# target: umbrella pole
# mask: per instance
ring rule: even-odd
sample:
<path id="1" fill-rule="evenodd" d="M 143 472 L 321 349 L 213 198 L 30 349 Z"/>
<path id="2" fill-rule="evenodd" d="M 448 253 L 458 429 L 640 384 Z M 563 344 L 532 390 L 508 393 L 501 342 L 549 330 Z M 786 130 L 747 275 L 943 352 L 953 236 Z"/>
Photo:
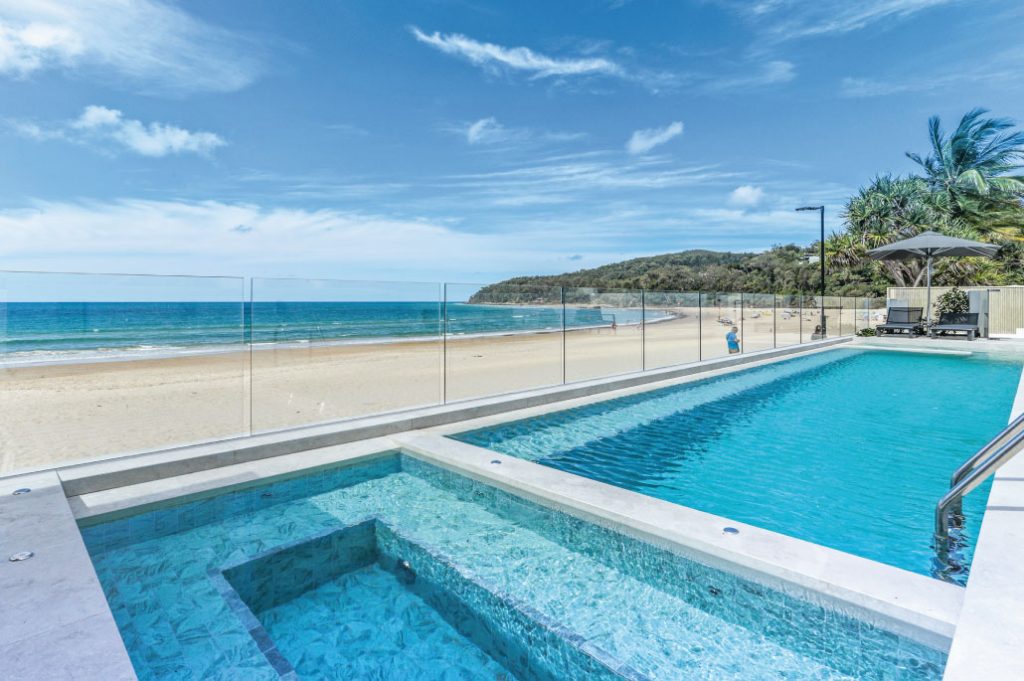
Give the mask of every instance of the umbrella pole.
<path id="1" fill-rule="evenodd" d="M 930 254 L 927 259 L 927 272 L 926 276 L 927 280 L 927 296 L 926 319 L 926 330 L 930 325 L 931 303 L 931 287 L 932 265 L 932 257 Z"/>

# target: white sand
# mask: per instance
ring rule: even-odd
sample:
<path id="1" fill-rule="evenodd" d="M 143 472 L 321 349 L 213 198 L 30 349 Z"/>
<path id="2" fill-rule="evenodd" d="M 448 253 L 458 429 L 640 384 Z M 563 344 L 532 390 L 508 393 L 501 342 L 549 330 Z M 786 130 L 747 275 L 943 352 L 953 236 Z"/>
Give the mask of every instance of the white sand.
<path id="1" fill-rule="evenodd" d="M 0 474 L 130 451 L 153 449 L 270 430 L 440 403 L 445 395 L 451 401 L 561 383 L 564 351 L 565 378 L 568 382 L 641 370 L 698 360 L 698 342 L 704 359 L 726 355 L 725 336 L 729 328 L 717 323 L 718 310 L 705 308 L 700 335 L 696 315 L 647 325 L 644 338 L 638 326 L 569 331 L 564 338 L 558 333 L 447 339 L 447 376 L 441 342 L 410 342 L 280 349 L 142 360 L 7 368 L 0 373 Z M 769 309 L 743 320 L 745 351 L 765 350 L 773 345 L 773 315 Z M 800 319 L 779 314 L 774 341 L 780 346 L 799 343 Z M 815 321 L 813 310 L 804 312 L 804 340 L 808 340 Z"/>

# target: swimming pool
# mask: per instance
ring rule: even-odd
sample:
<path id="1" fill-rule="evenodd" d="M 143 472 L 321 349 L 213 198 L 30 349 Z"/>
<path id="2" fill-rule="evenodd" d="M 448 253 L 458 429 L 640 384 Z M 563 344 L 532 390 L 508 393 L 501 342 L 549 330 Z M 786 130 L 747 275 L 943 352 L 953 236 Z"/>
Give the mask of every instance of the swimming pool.
<path id="1" fill-rule="evenodd" d="M 701 564 L 403 454 L 388 453 L 359 464 L 171 506 L 83 528 L 83 535 L 139 679 L 379 678 L 384 679 L 665 679 L 670 678 L 939 679 L 946 654 L 832 609 Z"/>
<path id="2" fill-rule="evenodd" d="M 964 583 L 989 486 L 979 488 L 964 500 L 966 524 L 959 538 L 960 547 L 949 562 L 938 561 L 932 543 L 934 505 L 948 489 L 950 475 L 965 459 L 1006 425 L 1021 372 L 1021 362 L 981 355 L 960 356 L 847 349 L 835 349 L 686 384 L 610 400 L 455 435 L 457 439 L 694 508 L 914 571 Z"/>

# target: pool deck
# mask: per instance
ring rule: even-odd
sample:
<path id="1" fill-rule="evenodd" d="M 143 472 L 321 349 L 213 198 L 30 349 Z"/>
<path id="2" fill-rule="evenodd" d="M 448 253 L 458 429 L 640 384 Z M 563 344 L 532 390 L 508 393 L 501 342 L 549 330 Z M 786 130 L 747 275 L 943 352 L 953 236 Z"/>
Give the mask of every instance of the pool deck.
<path id="1" fill-rule="evenodd" d="M 112 681 L 135 679 L 134 671 L 56 472 L 45 472 L 10 478 L 0 478 L 0 594 L 0 676 L 9 679 L 108 679 Z M 20 562 L 10 562 L 8 556 L 30 550 L 35 556 Z M 14 494 L 20 488 L 32 489 L 30 493 Z"/>
<path id="2" fill-rule="evenodd" d="M 713 360 L 698 364 L 377 417 L 69 466 L 52 471 L 0 478 L 0 597 L 6 617 L 0 624 L 0 659 L 11 678 L 84 679 L 134 679 L 135 675 L 75 522 L 84 524 L 131 513 L 175 499 L 215 495 L 228 487 L 249 486 L 347 463 L 358 463 L 383 452 L 398 450 L 630 534 L 767 585 L 856 612 L 861 617 L 951 653 L 945 679 L 1024 679 L 1024 535 L 1024 460 L 1010 461 L 995 478 L 967 589 L 820 546 L 624 490 L 443 437 L 446 432 L 484 424 L 699 379 L 794 355 L 824 351 L 838 342 L 851 347 L 1024 354 L 1024 342 L 888 339 L 845 339 Z M 25 550 L 36 552 L 30 561 L 11 563 L 6 556 Z M 1024 378 L 1014 406 L 1014 415 L 1024 410 Z M 722 533 L 725 524 L 741 529 L 737 536 Z M 11 495 L 18 487 L 32 487 L 30 494 Z"/>

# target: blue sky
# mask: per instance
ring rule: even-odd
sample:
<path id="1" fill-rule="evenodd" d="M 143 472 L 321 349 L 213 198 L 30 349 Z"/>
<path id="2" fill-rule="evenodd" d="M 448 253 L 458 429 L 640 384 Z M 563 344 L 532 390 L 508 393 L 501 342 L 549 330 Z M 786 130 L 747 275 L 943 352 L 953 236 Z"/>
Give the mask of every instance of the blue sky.
<path id="1" fill-rule="evenodd" d="M 926 151 L 925 121 L 938 113 L 950 124 L 970 107 L 985 106 L 1000 116 L 1023 117 L 1024 6 L 1003 0 L 725 0 L 530 2 L 159 2 L 155 0 L 0 0 L 0 263 L 14 269 L 324 277 L 356 279 L 489 282 L 508 275 L 561 272 L 640 255 L 695 248 L 746 250 L 815 239 L 815 217 L 791 211 L 797 205 L 825 203 L 834 229 L 843 200 L 878 172 L 911 172 L 905 150 Z"/>

